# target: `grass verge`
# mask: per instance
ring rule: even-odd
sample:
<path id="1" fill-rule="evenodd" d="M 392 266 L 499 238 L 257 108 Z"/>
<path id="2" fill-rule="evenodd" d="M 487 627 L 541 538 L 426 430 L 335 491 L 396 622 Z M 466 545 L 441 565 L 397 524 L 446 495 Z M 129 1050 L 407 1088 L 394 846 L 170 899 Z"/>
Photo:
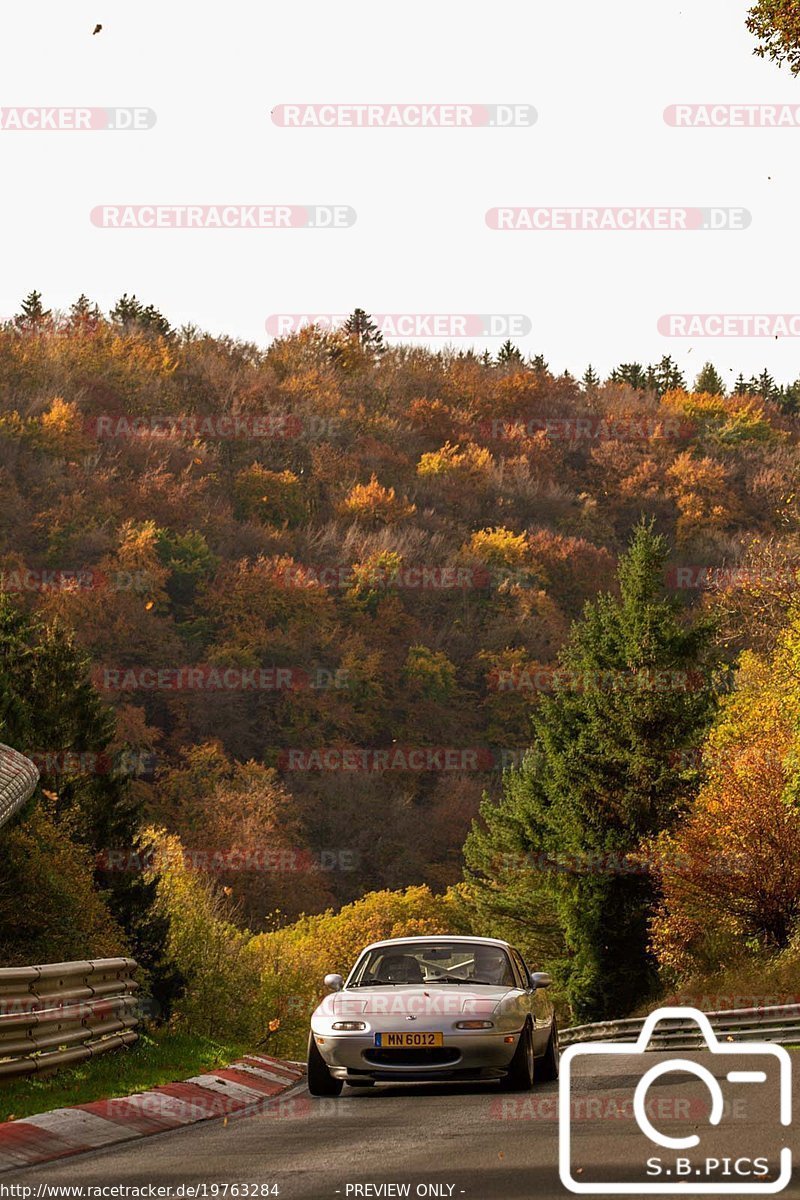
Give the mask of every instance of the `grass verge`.
<path id="1" fill-rule="evenodd" d="M 208 1038 L 164 1029 L 154 1033 L 142 1034 L 133 1045 L 45 1077 L 14 1078 L 0 1082 L 0 1122 L 24 1117 L 56 1108 L 127 1095 L 153 1087 L 177 1081 L 227 1065 L 247 1049 L 236 1043 L 219 1042 Z"/>

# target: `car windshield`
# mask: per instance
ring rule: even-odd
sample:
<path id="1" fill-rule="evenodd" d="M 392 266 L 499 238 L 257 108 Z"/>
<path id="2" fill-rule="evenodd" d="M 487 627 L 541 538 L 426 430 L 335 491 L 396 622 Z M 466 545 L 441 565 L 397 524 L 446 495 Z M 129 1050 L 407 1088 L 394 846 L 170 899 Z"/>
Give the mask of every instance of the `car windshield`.
<path id="1" fill-rule="evenodd" d="M 366 952 L 357 963 L 347 983 L 347 987 L 389 986 L 407 984 L 489 984 L 497 986 L 516 986 L 509 956 L 501 945 L 478 944 L 454 940 L 446 942 L 413 942 L 379 945 Z"/>

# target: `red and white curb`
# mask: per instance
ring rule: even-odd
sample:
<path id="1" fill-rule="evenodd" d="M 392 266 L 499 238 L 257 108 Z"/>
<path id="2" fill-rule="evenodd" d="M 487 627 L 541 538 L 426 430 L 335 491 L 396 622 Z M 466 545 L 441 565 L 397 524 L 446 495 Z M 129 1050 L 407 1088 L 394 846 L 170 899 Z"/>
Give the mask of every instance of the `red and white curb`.
<path id="1" fill-rule="evenodd" d="M 133 1095 L 64 1108 L 0 1124 L 0 1172 L 18 1169 L 215 1118 L 252 1114 L 302 1079 L 304 1072 L 302 1065 L 254 1054 L 247 1055 L 227 1068 Z"/>

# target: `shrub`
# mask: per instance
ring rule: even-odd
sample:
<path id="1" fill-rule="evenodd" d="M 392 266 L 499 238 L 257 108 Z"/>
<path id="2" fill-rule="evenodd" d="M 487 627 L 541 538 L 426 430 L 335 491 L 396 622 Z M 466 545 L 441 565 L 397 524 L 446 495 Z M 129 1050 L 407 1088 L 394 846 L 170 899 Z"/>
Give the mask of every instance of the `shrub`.
<path id="1" fill-rule="evenodd" d="M 326 972 L 337 972 L 346 976 L 363 946 L 378 940 L 407 936 L 468 933 L 470 929 L 460 889 L 450 889 L 442 895 L 433 894 L 425 885 L 402 890 L 373 892 L 335 912 L 329 910 L 319 915 L 303 917 L 293 925 L 253 938 L 252 948 L 260 964 L 262 1010 L 282 1024 L 270 1046 L 280 1053 L 304 1058 L 309 1016 L 324 994 L 323 981 Z"/>
<path id="2" fill-rule="evenodd" d="M 92 858 L 88 851 L 71 840 L 41 807 L 28 817 L 20 820 L 2 832 L 3 869 L 0 878 L 0 962 L 4 965 L 23 965 L 118 956 L 129 952 L 123 932 L 114 920 L 102 894 L 94 890 Z"/>
<path id="3" fill-rule="evenodd" d="M 307 511 L 300 478 L 290 470 L 278 472 L 270 470 L 256 463 L 239 472 L 234 481 L 234 494 L 238 517 L 246 519 L 254 519 L 265 523 L 276 524 L 286 523 L 292 525 L 300 523 L 306 515 Z"/>
<path id="4" fill-rule="evenodd" d="M 180 838 L 151 827 L 143 831 L 140 846 L 149 863 L 148 879 L 157 881 L 157 908 L 169 922 L 168 947 L 171 958 L 185 980 L 185 993 L 175 1008 L 177 1020 L 191 1032 L 209 1036 L 254 1037 L 263 1027 L 257 1003 L 258 987 L 248 932 L 237 927 L 231 905 L 219 887 L 205 875 L 191 869 Z"/>

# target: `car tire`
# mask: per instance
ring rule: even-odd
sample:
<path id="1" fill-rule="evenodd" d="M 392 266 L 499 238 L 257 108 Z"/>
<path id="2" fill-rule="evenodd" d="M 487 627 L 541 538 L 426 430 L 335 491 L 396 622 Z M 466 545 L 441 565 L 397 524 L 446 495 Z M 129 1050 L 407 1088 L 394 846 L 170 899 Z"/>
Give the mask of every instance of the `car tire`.
<path id="1" fill-rule="evenodd" d="M 339 1096 L 343 1088 L 343 1081 L 335 1078 L 331 1073 L 316 1044 L 313 1033 L 309 1033 L 307 1067 L 307 1085 L 310 1095 L 318 1097 Z"/>
<path id="2" fill-rule="evenodd" d="M 532 1033 L 530 1025 L 526 1024 L 523 1030 L 511 1061 L 504 1081 L 505 1089 L 511 1091 L 527 1091 L 532 1088 L 534 1080 L 534 1061 Z"/>
<path id="3" fill-rule="evenodd" d="M 536 1065 L 536 1071 L 537 1081 L 548 1082 L 557 1081 L 559 1074 L 559 1056 L 558 1033 L 556 1022 L 554 1017 L 545 1053 Z"/>
<path id="4" fill-rule="evenodd" d="M 346 1079 L 344 1083 L 351 1087 L 371 1087 L 375 1085 L 375 1080 L 371 1079 L 354 1079 Z"/>

